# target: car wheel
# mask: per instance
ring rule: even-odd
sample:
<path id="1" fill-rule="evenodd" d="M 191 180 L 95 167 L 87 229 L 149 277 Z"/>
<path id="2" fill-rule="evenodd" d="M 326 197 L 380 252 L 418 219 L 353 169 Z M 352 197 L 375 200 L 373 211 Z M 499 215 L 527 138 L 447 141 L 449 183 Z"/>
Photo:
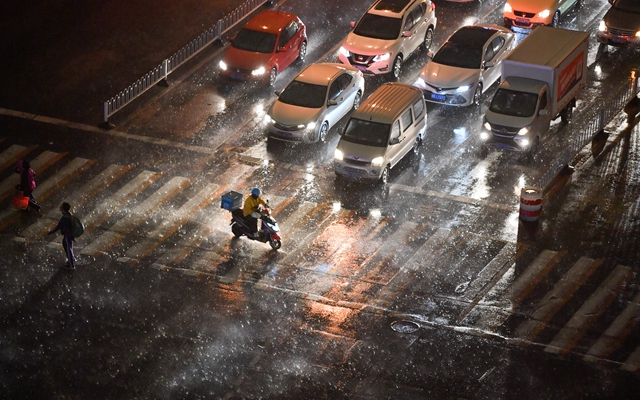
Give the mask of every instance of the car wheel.
<path id="1" fill-rule="evenodd" d="M 481 100 L 482 96 L 482 90 L 483 86 L 481 82 L 479 82 L 474 93 L 473 100 L 473 104 L 476 105 L 480 105 Z"/>
<path id="2" fill-rule="evenodd" d="M 412 155 L 416 156 L 419 155 L 419 148 L 421 144 L 421 142 L 420 138 L 416 138 L 411 150 Z"/>
<path id="3" fill-rule="evenodd" d="M 277 71 L 275 67 L 274 67 L 270 70 L 269 75 L 268 82 L 269 86 L 274 86 L 277 76 Z"/>
<path id="4" fill-rule="evenodd" d="M 540 141 L 539 137 L 536 137 L 532 145 L 527 154 L 529 159 L 532 160 L 537 152 L 539 147 Z"/>
<path id="5" fill-rule="evenodd" d="M 402 57 L 399 54 L 395 59 L 393 63 L 392 70 L 392 74 L 395 79 L 399 79 L 401 72 Z"/>
<path id="6" fill-rule="evenodd" d="M 560 12 L 558 11 L 557 10 L 553 17 L 551 24 L 551 26 L 556 27 L 558 27 L 559 23 L 560 16 Z"/>
<path id="7" fill-rule="evenodd" d="M 353 110 L 357 110 L 359 108 L 361 101 L 362 95 L 360 91 L 358 91 L 355 96 L 353 103 Z"/>
<path id="8" fill-rule="evenodd" d="M 321 142 L 325 142 L 326 140 L 329 128 L 328 123 L 325 121 L 321 126 L 319 131 L 318 140 Z"/>
<path id="9" fill-rule="evenodd" d="M 298 59 L 300 61 L 304 61 L 306 55 L 307 49 L 307 42 L 305 41 L 303 41 L 299 48 Z"/>
<path id="10" fill-rule="evenodd" d="M 424 40 L 422 45 L 425 52 L 429 51 L 431 45 L 433 40 L 433 30 L 432 28 L 428 28 L 425 34 Z"/>
<path id="11" fill-rule="evenodd" d="M 573 106 L 574 105 L 570 104 L 561 112 L 561 121 L 564 123 L 568 123 L 571 121 L 572 117 Z"/>
<path id="12" fill-rule="evenodd" d="M 389 165 L 385 166 L 382 172 L 382 174 L 380 178 L 380 182 L 382 185 L 386 185 L 388 183 L 389 177 Z"/>

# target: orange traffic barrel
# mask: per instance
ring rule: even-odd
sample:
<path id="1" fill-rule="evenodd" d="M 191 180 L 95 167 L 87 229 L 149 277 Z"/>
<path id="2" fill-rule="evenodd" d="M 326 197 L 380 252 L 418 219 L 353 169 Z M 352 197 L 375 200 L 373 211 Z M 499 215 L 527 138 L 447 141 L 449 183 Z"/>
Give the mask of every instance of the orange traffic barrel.
<path id="1" fill-rule="evenodd" d="M 520 219 L 523 221 L 530 222 L 537 221 L 540 217 L 542 205 L 542 195 L 541 190 L 535 187 L 525 187 L 521 189 L 520 210 Z"/>

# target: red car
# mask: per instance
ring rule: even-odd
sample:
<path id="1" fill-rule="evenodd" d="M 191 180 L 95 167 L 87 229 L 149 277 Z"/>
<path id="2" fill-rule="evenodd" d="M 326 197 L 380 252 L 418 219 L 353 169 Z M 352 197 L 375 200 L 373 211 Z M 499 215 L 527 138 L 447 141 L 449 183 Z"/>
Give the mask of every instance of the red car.
<path id="1" fill-rule="evenodd" d="M 297 59 L 303 60 L 306 54 L 307 44 L 306 27 L 296 15 L 281 11 L 269 10 L 263 12 L 252 18 L 232 40 L 230 46 L 223 56 L 219 64 L 221 77 L 238 81 L 255 81 L 267 83 L 273 85 L 279 72 L 285 69 Z"/>

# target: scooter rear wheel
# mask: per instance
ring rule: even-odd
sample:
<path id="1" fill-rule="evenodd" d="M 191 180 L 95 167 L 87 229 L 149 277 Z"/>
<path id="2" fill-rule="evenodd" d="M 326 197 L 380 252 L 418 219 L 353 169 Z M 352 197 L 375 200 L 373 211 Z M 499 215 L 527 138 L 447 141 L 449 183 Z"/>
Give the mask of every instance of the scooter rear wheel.
<path id="1" fill-rule="evenodd" d="M 232 228 L 232 233 L 233 233 L 235 237 L 239 237 L 243 234 L 240 228 L 235 225 L 233 225 Z"/>
<path id="2" fill-rule="evenodd" d="M 269 243 L 272 248 L 272 249 L 277 250 L 281 247 L 281 241 L 279 240 L 270 240 Z"/>

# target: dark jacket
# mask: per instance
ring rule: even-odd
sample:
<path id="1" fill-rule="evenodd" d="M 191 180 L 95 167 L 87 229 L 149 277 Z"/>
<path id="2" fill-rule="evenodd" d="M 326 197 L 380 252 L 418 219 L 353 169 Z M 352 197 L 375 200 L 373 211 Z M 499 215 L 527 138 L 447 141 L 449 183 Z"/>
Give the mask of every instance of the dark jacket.
<path id="1" fill-rule="evenodd" d="M 55 228 L 49 231 L 49 234 L 52 234 L 59 230 L 60 230 L 63 235 L 67 241 L 71 241 L 75 240 L 72 233 L 71 214 L 68 212 L 64 212 L 57 225 Z"/>

